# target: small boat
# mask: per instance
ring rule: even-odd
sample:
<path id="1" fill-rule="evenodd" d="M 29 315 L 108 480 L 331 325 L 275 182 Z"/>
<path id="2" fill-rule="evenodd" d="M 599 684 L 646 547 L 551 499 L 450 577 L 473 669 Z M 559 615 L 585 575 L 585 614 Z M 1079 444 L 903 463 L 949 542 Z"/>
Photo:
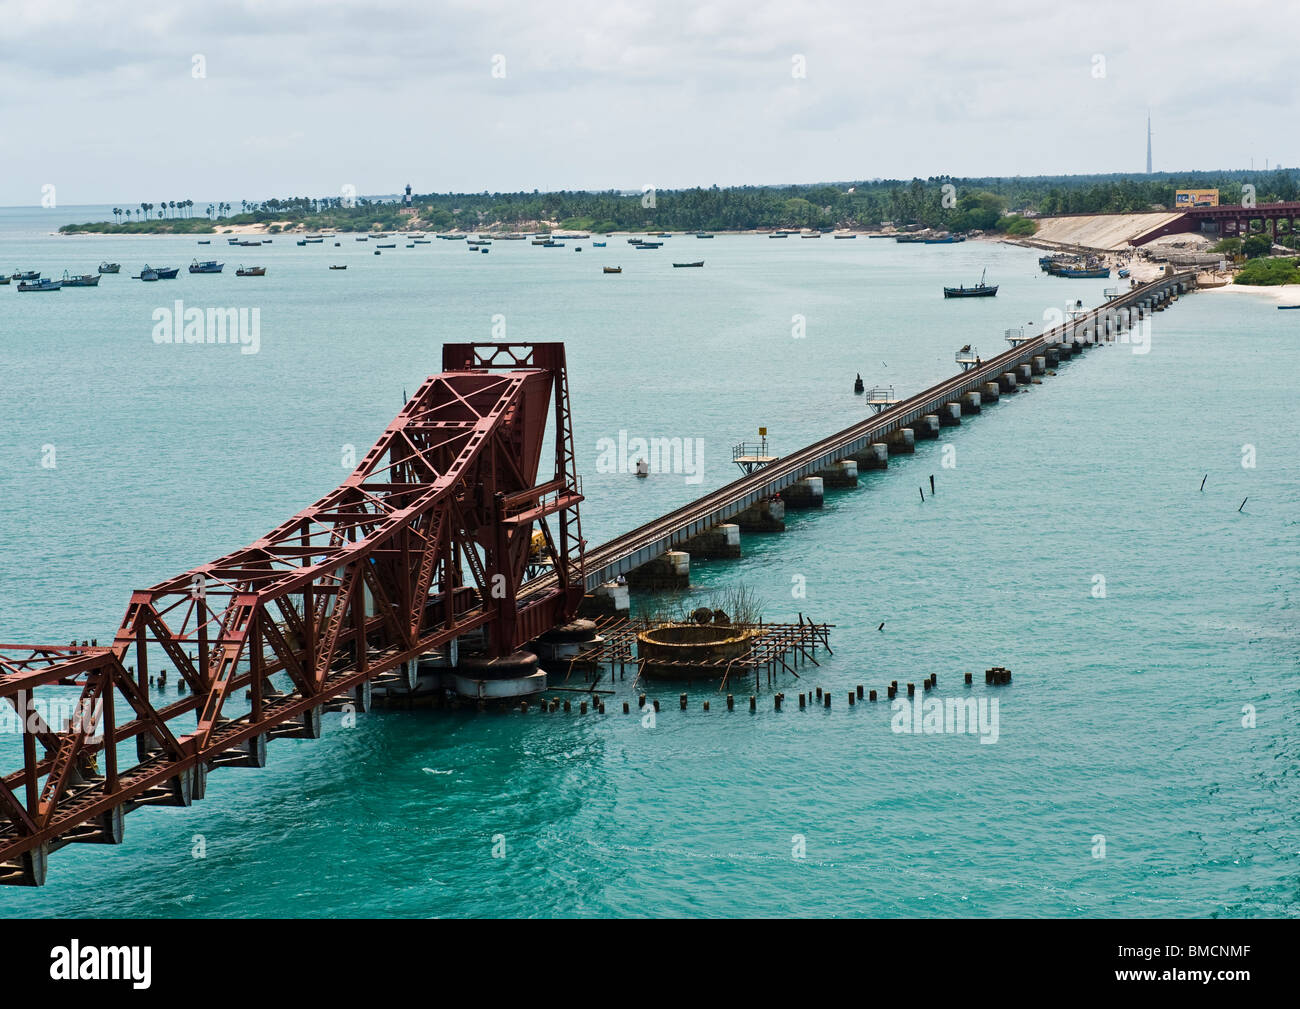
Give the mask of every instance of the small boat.
<path id="1" fill-rule="evenodd" d="M 102 275 L 96 274 L 90 274 L 74 276 L 69 274 L 65 269 L 61 285 L 65 287 L 97 287 Z"/>
<path id="2" fill-rule="evenodd" d="M 134 278 L 144 281 L 157 281 L 159 278 L 157 271 L 146 266 L 142 270 L 141 274 Z"/>
<path id="3" fill-rule="evenodd" d="M 480 253 L 484 254 L 488 254 L 490 251 L 490 249 L 486 247 L 479 248 Z"/>
<path id="4" fill-rule="evenodd" d="M 118 274 L 120 270 L 120 264 L 116 263 L 102 262 L 99 266 L 98 271 L 102 274 Z"/>
<path id="5" fill-rule="evenodd" d="M 788 232 L 779 231 L 777 232 L 770 233 L 766 236 L 770 239 L 781 239 L 788 238 L 790 233 Z"/>
<path id="6" fill-rule="evenodd" d="M 575 247 L 574 252 L 579 252 L 583 251 L 582 246 L 577 246 L 579 247 Z"/>
<path id="7" fill-rule="evenodd" d="M 441 234 L 436 237 L 445 240 L 453 241 L 460 240 L 466 240 L 467 236 L 464 234 Z M 381 238 L 386 236 L 377 236 Z"/>
<path id="8" fill-rule="evenodd" d="M 309 234 L 305 236 L 306 240 L 310 242 L 321 242 L 324 238 L 324 234 Z"/>
<path id="9" fill-rule="evenodd" d="M 413 248 L 415 247 L 414 243 L 409 243 L 404 247 L 409 248 Z"/>
<path id="10" fill-rule="evenodd" d="M 241 240 L 238 244 L 242 247 L 260 247 L 263 243 L 259 240 Z"/>
<path id="11" fill-rule="evenodd" d="M 210 240 L 198 240 L 197 245 L 209 245 L 211 244 Z"/>
<path id="12" fill-rule="evenodd" d="M 665 238 L 670 238 L 672 233 L 666 232 L 657 233 L 656 237 Z"/>
<path id="13" fill-rule="evenodd" d="M 536 246 L 544 246 L 553 240 L 545 237 L 538 237 L 530 240 L 530 244 Z"/>
<path id="14" fill-rule="evenodd" d="M 621 274 L 623 268 L 619 267 L 611 267 L 607 266 L 603 268 L 603 274 Z"/>
<path id="15" fill-rule="evenodd" d="M 269 238 L 263 238 L 261 243 L 267 245 L 272 244 L 273 240 Z"/>
<path id="16" fill-rule="evenodd" d="M 418 245 L 421 244 L 431 244 L 432 240 L 425 238 L 418 238 L 414 240 L 414 244 Z"/>
<path id="17" fill-rule="evenodd" d="M 663 242 L 642 242 L 633 246 L 638 250 L 652 250 L 662 247 Z"/>
<path id="18" fill-rule="evenodd" d="M 11 280 L 26 281 L 35 281 L 40 279 L 40 271 L 20 271 L 11 275 Z"/>
<path id="19" fill-rule="evenodd" d="M 696 261 L 698 262 L 678 263 L 675 262 L 672 264 L 674 268 L 699 268 L 704 266 L 704 261 Z"/>
<path id="20" fill-rule="evenodd" d="M 237 237 L 233 237 L 227 239 L 229 245 L 237 245 L 240 243 L 240 239 Z"/>
<path id="21" fill-rule="evenodd" d="M 377 245 L 377 249 L 392 249 L 396 248 L 396 243 L 389 243 L 387 244 L 381 244 Z"/>
<path id="22" fill-rule="evenodd" d="M 335 243 L 334 241 L 334 247 L 340 247 L 341 243 L 336 241 Z"/>
<path id="23" fill-rule="evenodd" d="M 712 239 L 715 237 L 712 233 L 700 232 L 695 234 L 696 239 Z"/>
<path id="24" fill-rule="evenodd" d="M 985 297 L 997 296 L 998 285 L 988 285 L 984 283 L 986 270 L 981 276 L 981 280 L 979 284 L 970 288 L 965 288 L 964 285 L 957 288 L 944 287 L 944 298 Z"/>
<path id="25" fill-rule="evenodd" d="M 11 282 L 11 278 L 7 275 L 3 276 L 0 276 L 0 286 L 8 286 Z"/>
<path id="26" fill-rule="evenodd" d="M 323 237 L 312 237 L 308 236 L 303 241 L 307 244 L 322 244 L 324 240 Z"/>
<path id="27" fill-rule="evenodd" d="M 646 240 L 642 238 L 630 237 L 626 239 L 628 244 L 640 244 Z"/>
<path id="28" fill-rule="evenodd" d="M 267 269 L 266 267 L 250 267 L 246 268 L 241 265 L 236 272 L 236 276 L 240 277 L 249 276 L 265 276 Z"/>
<path id="29" fill-rule="evenodd" d="M 802 239 L 819 239 L 822 235 L 819 233 L 812 233 L 810 234 L 801 234 L 800 237 Z"/>
<path id="30" fill-rule="evenodd" d="M 368 236 L 364 235 L 362 236 L 355 237 L 354 241 L 360 242 L 364 242 L 368 241 Z"/>
<path id="31" fill-rule="evenodd" d="M 923 239 L 923 244 L 954 244 L 965 240 L 963 236 L 958 236 L 948 233 L 943 233 L 938 235 L 927 237 Z"/>
<path id="32" fill-rule="evenodd" d="M 1118 278 L 1125 279 L 1130 277 L 1130 269 L 1126 267 L 1119 269 L 1118 274 Z"/>
<path id="33" fill-rule="evenodd" d="M 649 477 L 649 463 L 643 458 L 639 458 L 635 465 L 635 476 L 642 479 Z"/>
<path id="34" fill-rule="evenodd" d="M 926 241 L 925 235 L 918 233 L 901 233 L 894 236 L 896 242 L 901 244 L 922 243 Z"/>
<path id="35" fill-rule="evenodd" d="M 1300 303 L 1295 305 L 1277 305 L 1278 310 L 1291 310 L 1300 309 Z"/>
<path id="36" fill-rule="evenodd" d="M 304 247 L 307 243 L 305 239 L 297 240 L 296 245 L 300 247 Z"/>
<path id="37" fill-rule="evenodd" d="M 864 392 L 865 388 L 864 382 L 859 372 L 855 378 L 854 389 L 854 394 L 861 394 Z"/>
<path id="38" fill-rule="evenodd" d="M 1053 271 L 1055 275 L 1068 278 L 1081 279 L 1110 279 L 1110 267 L 1085 267 L 1081 268 L 1071 267 L 1060 267 Z"/>
<path id="39" fill-rule="evenodd" d="M 542 243 L 542 247 L 549 248 L 564 247 L 565 243 L 549 240 Z"/>
<path id="40" fill-rule="evenodd" d="M 180 268 L 153 268 L 153 272 L 156 272 L 158 280 L 175 279 Z M 145 269 L 150 269 L 146 264 Z"/>
<path id="41" fill-rule="evenodd" d="M 832 237 L 837 240 L 853 240 L 859 237 L 855 234 L 834 234 Z"/>
<path id="42" fill-rule="evenodd" d="M 330 265 L 329 268 L 331 270 L 347 270 L 347 265 Z"/>
<path id="43" fill-rule="evenodd" d="M 377 249 L 376 249 L 373 254 L 377 256 L 381 255 L 381 252 Z"/>
<path id="44" fill-rule="evenodd" d="M 33 292 L 56 291 L 60 290 L 63 285 L 61 281 L 56 281 L 49 279 L 37 279 L 30 281 L 20 281 L 17 290 L 20 292 Z"/>
<path id="45" fill-rule="evenodd" d="M 192 274 L 210 274 L 221 273 L 223 268 L 224 264 L 216 261 L 202 261 L 194 260 L 188 268 L 188 272 Z"/>
<path id="46" fill-rule="evenodd" d="M 592 245 L 597 248 L 603 248 L 607 246 L 607 242 L 593 242 Z"/>

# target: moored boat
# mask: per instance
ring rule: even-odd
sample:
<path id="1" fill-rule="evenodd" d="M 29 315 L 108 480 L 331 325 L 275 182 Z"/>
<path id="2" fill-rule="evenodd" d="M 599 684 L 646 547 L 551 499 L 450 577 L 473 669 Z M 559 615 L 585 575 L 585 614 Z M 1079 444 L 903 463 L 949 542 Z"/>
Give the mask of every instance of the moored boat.
<path id="1" fill-rule="evenodd" d="M 267 271 L 267 267 L 245 267 L 241 265 L 236 272 L 236 276 L 240 277 L 249 276 L 261 276 L 265 275 Z"/>
<path id="2" fill-rule="evenodd" d="M 192 274 L 206 273 L 221 273 L 223 268 L 224 264 L 216 261 L 202 261 L 194 260 L 188 268 L 188 272 Z"/>
<path id="3" fill-rule="evenodd" d="M 591 246 L 598 248 L 603 248 L 607 246 L 607 242 L 593 242 Z"/>
<path id="4" fill-rule="evenodd" d="M 347 265 L 330 265 L 329 268 L 331 270 L 347 270 Z"/>
<path id="5" fill-rule="evenodd" d="M 243 247 L 260 247 L 263 243 L 259 240 L 241 240 L 238 244 Z"/>
<path id="6" fill-rule="evenodd" d="M 102 274 L 117 274 L 120 270 L 120 264 L 116 263 L 103 262 L 99 265 L 98 272 Z"/>
<path id="7" fill-rule="evenodd" d="M 7 275 L 3 275 L 5 276 L 0 276 L 0 286 L 8 286 L 11 282 L 11 278 Z"/>
<path id="8" fill-rule="evenodd" d="M 11 275 L 11 279 L 21 281 L 35 281 L 40 279 L 40 271 L 18 271 Z"/>
<path id="9" fill-rule="evenodd" d="M 97 274 L 75 275 L 71 275 L 65 269 L 61 283 L 62 287 L 97 287 L 102 275 Z"/>
<path id="10" fill-rule="evenodd" d="M 677 263 L 675 262 L 672 264 L 674 268 L 699 268 L 704 266 L 704 261 L 696 261 L 698 262 Z"/>
<path id="11" fill-rule="evenodd" d="M 150 268 L 146 265 L 142 270 L 140 275 L 134 278 L 144 281 L 157 281 L 159 278 L 157 271 Z"/>
<path id="12" fill-rule="evenodd" d="M 623 268 L 619 267 L 611 267 L 607 266 L 603 268 L 603 273 L 608 274 L 621 274 Z"/>
<path id="13" fill-rule="evenodd" d="M 61 281 L 56 281 L 49 279 L 39 279 L 31 281 L 20 281 L 17 288 L 18 292 L 35 292 L 58 291 L 63 286 Z"/>
<path id="14" fill-rule="evenodd" d="M 702 232 L 697 232 L 694 236 L 698 239 L 711 239 L 715 237 L 712 233 Z"/>
<path id="15" fill-rule="evenodd" d="M 163 280 L 168 279 L 175 279 L 180 268 L 156 268 L 150 267 L 147 263 L 143 268 L 142 273 L 146 271 L 156 274 L 155 279 Z"/>
<path id="16" fill-rule="evenodd" d="M 995 296 L 998 290 L 998 285 L 986 285 L 985 280 L 986 270 L 981 276 L 981 282 L 971 288 L 965 288 L 964 285 L 957 288 L 944 287 L 944 298 L 990 297 Z"/>
<path id="17" fill-rule="evenodd" d="M 377 244 L 377 249 L 392 249 L 396 248 L 396 243 L 389 243 L 385 244 Z"/>

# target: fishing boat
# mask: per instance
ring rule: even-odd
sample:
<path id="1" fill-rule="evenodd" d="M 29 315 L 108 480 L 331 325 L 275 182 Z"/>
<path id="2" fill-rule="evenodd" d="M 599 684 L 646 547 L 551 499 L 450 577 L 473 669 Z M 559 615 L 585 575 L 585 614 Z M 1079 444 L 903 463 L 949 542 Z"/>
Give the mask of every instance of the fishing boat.
<path id="1" fill-rule="evenodd" d="M 607 246 L 607 242 L 593 242 L 592 245 L 597 248 L 604 248 Z"/>
<path id="2" fill-rule="evenodd" d="M 640 244 L 646 240 L 642 238 L 630 237 L 626 239 L 628 244 L 634 244 L 632 245 Z"/>
<path id="3" fill-rule="evenodd" d="M 210 245 L 212 241 L 208 240 L 198 240 L 197 243 L 199 245 Z"/>
<path id="4" fill-rule="evenodd" d="M 103 262 L 99 265 L 98 272 L 102 274 L 118 274 L 120 270 L 120 264 L 116 263 Z"/>
<path id="5" fill-rule="evenodd" d="M 266 267 L 250 267 L 246 268 L 241 265 L 236 272 L 236 276 L 240 277 L 249 276 L 265 276 L 267 269 Z"/>
<path id="6" fill-rule="evenodd" d="M 711 239 L 715 237 L 712 233 L 700 232 L 695 234 L 696 239 Z"/>
<path id="7" fill-rule="evenodd" d="M 354 240 L 358 242 L 364 242 L 368 241 L 369 236 L 365 235 L 360 236 L 356 236 Z"/>
<path id="8" fill-rule="evenodd" d="M 322 244 L 324 240 L 322 237 L 306 237 L 304 240 L 305 243 L 310 244 Z"/>
<path id="9" fill-rule="evenodd" d="M 817 233 L 803 234 L 799 235 L 801 239 L 818 239 L 822 236 L 818 231 Z"/>
<path id="10" fill-rule="evenodd" d="M 301 239 L 296 241 L 296 245 L 300 247 L 304 247 L 307 243 L 305 239 Z"/>
<path id="11" fill-rule="evenodd" d="M 770 239 L 781 239 L 788 238 L 790 233 L 783 231 L 776 231 L 778 232 L 769 233 L 767 237 Z"/>
<path id="12" fill-rule="evenodd" d="M 134 278 L 144 281 L 157 281 L 159 278 L 157 271 L 150 268 L 146 265 L 142 270 L 141 274 Z"/>
<path id="13" fill-rule="evenodd" d="M 965 236 L 954 235 L 949 233 L 942 233 L 937 235 L 924 238 L 923 244 L 951 244 L 965 242 Z"/>
<path id="14" fill-rule="evenodd" d="M 8 286 L 11 282 L 11 278 L 7 275 L 3 276 L 0 276 L 0 286 Z"/>
<path id="15" fill-rule="evenodd" d="M 852 240 L 857 238 L 857 234 L 834 234 L 832 237 L 837 240 Z"/>
<path id="16" fill-rule="evenodd" d="M 329 268 L 331 270 L 347 270 L 347 265 L 330 265 Z"/>
<path id="17" fill-rule="evenodd" d="M 663 243 L 661 242 L 642 241 L 636 245 L 636 248 L 641 249 L 656 249 L 662 247 Z"/>
<path id="18" fill-rule="evenodd" d="M 310 242 L 321 242 L 325 239 L 323 234 L 308 234 L 304 238 Z"/>
<path id="19" fill-rule="evenodd" d="M 238 244 L 242 247 L 260 247 L 263 243 L 259 240 L 241 240 Z"/>
<path id="20" fill-rule="evenodd" d="M 102 276 L 98 274 L 71 275 L 65 269 L 61 285 L 65 287 L 97 287 Z"/>
<path id="21" fill-rule="evenodd" d="M 157 275 L 157 279 L 161 280 L 172 279 L 176 278 L 180 268 L 152 268 Z M 146 264 L 145 269 L 151 269 Z"/>
<path id="22" fill-rule="evenodd" d="M 478 251 L 483 254 L 488 254 L 490 251 L 490 249 L 486 247 L 481 247 Z"/>
<path id="23" fill-rule="evenodd" d="M 413 249 L 415 247 L 414 243 L 407 243 L 405 247 L 409 249 Z"/>
<path id="24" fill-rule="evenodd" d="M 1300 309 L 1300 303 L 1295 305 L 1279 305 L 1276 307 L 1280 310 L 1291 310 Z"/>
<path id="25" fill-rule="evenodd" d="M 1054 271 L 1054 275 L 1076 279 L 1110 279 L 1110 270 L 1109 266 L 1092 267 L 1086 266 L 1084 267 L 1061 267 Z"/>
<path id="26" fill-rule="evenodd" d="M 1130 277 L 1130 272 L 1129 268 L 1125 267 L 1119 269 L 1118 274 L 1118 279 L 1125 279 Z"/>
<path id="27" fill-rule="evenodd" d="M 39 279 L 31 281 L 21 281 L 16 289 L 20 292 L 34 292 L 57 291 L 63 286 L 61 281 L 56 281 L 49 279 Z"/>
<path id="28" fill-rule="evenodd" d="M 982 274 L 980 283 L 972 288 L 965 288 L 964 285 L 957 288 L 944 287 L 944 298 L 985 297 L 992 297 L 996 295 L 998 290 L 998 285 L 986 285 L 985 280 L 986 269 Z"/>
<path id="29" fill-rule="evenodd" d="M 11 279 L 21 281 L 35 281 L 40 279 L 40 271 L 19 271 L 11 275 Z"/>
<path id="30" fill-rule="evenodd" d="M 377 247 L 379 249 L 392 249 L 396 248 L 396 243 L 389 243 L 387 244 L 378 244 Z"/>
<path id="31" fill-rule="evenodd" d="M 542 243 L 542 247 L 549 248 L 564 247 L 565 243 L 549 240 Z"/>
<path id="32" fill-rule="evenodd" d="M 425 238 L 419 238 L 414 240 L 414 244 L 418 245 L 421 244 L 431 244 L 432 240 Z"/>
<path id="33" fill-rule="evenodd" d="M 464 234 L 440 234 L 436 236 L 441 239 L 451 241 L 466 240 L 467 236 Z"/>
<path id="34" fill-rule="evenodd" d="M 896 242 L 901 244 L 924 243 L 926 239 L 924 235 L 920 233 L 901 233 L 894 236 Z"/>
<path id="35" fill-rule="evenodd" d="M 237 245 L 240 243 L 240 239 L 237 237 L 232 237 L 227 239 L 229 245 Z"/>
<path id="36" fill-rule="evenodd" d="M 704 266 L 704 261 L 696 261 L 698 262 L 677 263 L 675 262 L 672 264 L 674 268 L 700 268 Z"/>
<path id="37" fill-rule="evenodd" d="M 607 266 L 603 268 L 603 273 L 608 274 L 621 274 L 623 268 L 619 267 L 611 267 Z"/>
<path id="38" fill-rule="evenodd" d="M 202 261 L 194 260 L 188 268 L 188 272 L 192 274 L 198 274 L 221 273 L 223 268 L 224 264 L 216 261 Z"/>

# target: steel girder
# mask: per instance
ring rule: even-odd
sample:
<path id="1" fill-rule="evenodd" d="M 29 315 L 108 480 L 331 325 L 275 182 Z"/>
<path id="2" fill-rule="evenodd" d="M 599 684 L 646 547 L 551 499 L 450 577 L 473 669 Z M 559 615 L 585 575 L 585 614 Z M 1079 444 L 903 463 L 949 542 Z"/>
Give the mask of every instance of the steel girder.
<path id="1" fill-rule="evenodd" d="M 10 705 L 22 724 L 23 766 L 0 777 L 0 883 L 41 884 L 48 853 L 70 842 L 120 843 L 123 814 L 142 804 L 187 804 L 202 796 L 209 768 L 234 764 L 259 767 L 260 746 L 277 735 L 317 735 L 323 706 L 464 635 L 478 631 L 489 655 L 503 655 L 574 615 L 583 592 L 583 552 L 564 345 L 446 344 L 443 373 L 429 377 L 341 486 L 249 546 L 134 594 L 111 647 L 0 645 L 0 710 Z M 185 681 L 189 694 L 159 707 L 150 699 L 150 660 L 161 654 Z M 74 715 L 64 726 L 48 725 L 38 709 L 37 694 L 58 687 L 79 689 Z M 542 530 L 553 563 L 544 574 L 528 563 L 533 529 Z M 548 414 L 554 417 L 554 473 L 537 482 Z M 119 769 L 119 746 L 136 740 L 136 764 Z M 243 691 L 248 709 L 232 715 L 226 708 Z"/>

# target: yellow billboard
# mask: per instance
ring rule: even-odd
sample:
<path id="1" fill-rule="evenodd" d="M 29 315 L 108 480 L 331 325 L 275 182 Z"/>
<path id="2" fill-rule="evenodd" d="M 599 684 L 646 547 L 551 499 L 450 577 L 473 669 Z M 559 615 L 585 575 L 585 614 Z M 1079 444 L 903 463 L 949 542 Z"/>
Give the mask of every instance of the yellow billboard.
<path id="1" fill-rule="evenodd" d="M 1175 206 L 1181 208 L 1203 206 L 1219 206 L 1219 189 L 1205 189 L 1203 190 L 1176 190 Z"/>

